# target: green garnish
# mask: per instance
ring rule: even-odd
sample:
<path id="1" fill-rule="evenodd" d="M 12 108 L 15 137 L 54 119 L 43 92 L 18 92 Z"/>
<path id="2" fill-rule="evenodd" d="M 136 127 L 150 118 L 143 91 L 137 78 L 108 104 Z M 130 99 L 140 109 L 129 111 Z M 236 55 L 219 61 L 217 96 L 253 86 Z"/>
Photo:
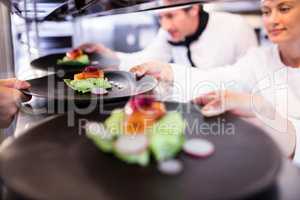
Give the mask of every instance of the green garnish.
<path id="1" fill-rule="evenodd" d="M 86 55 L 82 55 L 80 56 L 75 59 L 70 59 L 70 58 L 66 56 L 62 59 L 59 59 L 57 62 L 58 65 L 75 66 L 84 66 L 88 65 L 90 61 L 89 62 L 89 57 Z"/>
<path id="2" fill-rule="evenodd" d="M 112 88 L 112 86 L 109 82 L 108 80 L 101 78 L 87 78 L 89 79 L 78 80 L 64 79 L 64 82 L 71 88 L 76 91 L 83 93 L 92 92 L 90 91 L 94 88 L 99 88 L 108 89 Z"/>
<path id="3" fill-rule="evenodd" d="M 114 143 L 120 135 L 124 134 L 124 125 L 125 115 L 124 110 L 120 109 L 115 109 L 111 114 L 105 121 L 104 124 L 105 129 L 112 135 L 112 140 L 106 140 L 94 134 L 90 134 L 93 136 L 87 136 L 104 152 L 108 152 L 112 153 L 117 157 L 122 160 L 130 164 L 138 164 L 142 166 L 147 166 L 150 162 L 150 154 L 153 153 L 154 157 L 158 162 L 175 157 L 178 152 L 182 149 L 183 144 L 185 140 L 184 133 L 186 124 L 180 113 L 173 111 L 168 113 L 150 128 L 146 132 L 149 139 L 149 146 L 142 152 L 136 155 L 127 155 L 117 151 L 114 146 Z"/>

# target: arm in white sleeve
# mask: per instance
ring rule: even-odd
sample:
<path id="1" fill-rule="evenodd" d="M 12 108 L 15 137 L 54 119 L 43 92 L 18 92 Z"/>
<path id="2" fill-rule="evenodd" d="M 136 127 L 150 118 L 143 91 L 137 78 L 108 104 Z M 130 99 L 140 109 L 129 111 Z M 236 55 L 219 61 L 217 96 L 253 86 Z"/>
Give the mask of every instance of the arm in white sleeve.
<path id="1" fill-rule="evenodd" d="M 209 70 L 202 70 L 198 68 L 173 64 L 172 65 L 173 74 L 174 78 L 174 87 L 177 94 L 172 94 L 182 98 L 181 101 L 188 101 L 195 98 L 204 93 L 212 91 L 228 89 L 242 91 L 247 91 L 252 88 L 255 83 L 255 75 L 253 71 L 253 66 L 260 66 L 254 62 L 258 59 L 253 59 L 255 56 L 255 49 L 252 50 L 245 56 L 239 60 L 236 64 L 228 66 L 219 67 Z"/>
<path id="2" fill-rule="evenodd" d="M 120 59 L 120 69 L 123 70 L 127 71 L 133 66 L 152 61 L 170 62 L 171 58 L 171 49 L 170 45 L 167 41 L 166 33 L 162 30 L 160 30 L 158 34 L 152 42 L 144 49 L 138 52 L 132 53 L 127 53 L 117 52 L 117 55 Z"/>
<path id="3" fill-rule="evenodd" d="M 235 37 L 235 54 L 236 58 L 240 58 L 246 55 L 247 51 L 252 48 L 258 46 L 258 40 L 255 33 L 254 28 L 251 27 L 245 19 L 241 17 L 237 22 L 233 27 L 237 29 L 237 30 L 232 32 L 235 33 L 234 39 Z"/>

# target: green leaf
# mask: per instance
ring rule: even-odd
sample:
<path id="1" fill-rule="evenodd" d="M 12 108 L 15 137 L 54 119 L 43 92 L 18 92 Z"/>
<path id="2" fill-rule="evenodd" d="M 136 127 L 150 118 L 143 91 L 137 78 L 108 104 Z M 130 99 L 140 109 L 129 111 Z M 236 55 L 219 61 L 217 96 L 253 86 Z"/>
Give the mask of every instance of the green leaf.
<path id="1" fill-rule="evenodd" d="M 91 78 L 87 79 L 81 80 L 76 80 L 64 79 L 64 81 L 68 86 L 74 90 L 79 91 L 77 92 L 85 93 L 89 92 L 94 88 L 101 88 L 108 89 L 112 87 L 112 86 L 106 79 L 100 78 Z"/>
<path id="2" fill-rule="evenodd" d="M 125 114 L 123 110 L 121 109 L 117 109 L 113 111 L 109 117 L 105 120 L 104 125 L 107 130 L 114 136 L 116 136 L 120 135 L 124 133 L 124 128 Z"/>
<path id="3" fill-rule="evenodd" d="M 153 153 L 156 160 L 159 161 L 165 160 L 174 157 L 182 148 L 185 139 L 184 134 L 185 126 L 185 122 L 182 117 L 180 113 L 176 112 L 170 112 L 165 116 L 150 129 L 149 128 L 150 140 L 150 148 Z"/>
<path id="4" fill-rule="evenodd" d="M 74 60 L 73 59 L 69 59 L 66 55 L 63 59 L 59 59 L 57 62 L 58 65 L 75 66 L 84 66 L 88 65 L 90 61 L 89 62 L 89 57 L 86 55 L 82 55 L 80 56 Z"/>
<path id="5" fill-rule="evenodd" d="M 116 151 L 115 152 L 115 156 L 124 161 L 128 163 L 129 164 L 138 164 L 142 166 L 147 166 L 149 164 L 150 160 L 150 155 L 149 151 L 145 150 L 147 151 L 142 152 L 141 154 L 133 155 L 125 155 L 120 153 Z"/>
<path id="6" fill-rule="evenodd" d="M 112 152 L 113 148 L 113 140 L 105 139 L 104 139 L 99 136 L 92 133 L 87 133 L 87 137 L 93 141 L 97 146 L 98 147 L 99 147 L 101 151 L 102 149 L 102 151 L 107 153 Z"/>

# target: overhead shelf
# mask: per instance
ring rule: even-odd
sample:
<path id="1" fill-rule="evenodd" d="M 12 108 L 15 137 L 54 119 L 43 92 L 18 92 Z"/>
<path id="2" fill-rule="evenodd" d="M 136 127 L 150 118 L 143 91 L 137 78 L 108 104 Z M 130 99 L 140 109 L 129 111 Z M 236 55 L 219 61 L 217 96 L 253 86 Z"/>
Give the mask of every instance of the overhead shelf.
<path id="1" fill-rule="evenodd" d="M 20 15 L 27 20 L 42 21 L 56 21 L 69 20 L 78 17 L 95 17 L 112 15 L 146 11 L 162 9 L 189 5 L 197 3 L 225 3 L 229 5 L 236 2 L 242 2 L 246 5 L 249 5 L 245 9 L 249 8 L 257 10 L 257 6 L 260 0 L 178 0 L 174 1 L 156 0 L 134 0 L 136 1 L 128 0 L 53 0 L 30 0 L 14 0 L 12 4 L 14 12 Z M 231 9 L 241 9 L 239 7 Z"/>

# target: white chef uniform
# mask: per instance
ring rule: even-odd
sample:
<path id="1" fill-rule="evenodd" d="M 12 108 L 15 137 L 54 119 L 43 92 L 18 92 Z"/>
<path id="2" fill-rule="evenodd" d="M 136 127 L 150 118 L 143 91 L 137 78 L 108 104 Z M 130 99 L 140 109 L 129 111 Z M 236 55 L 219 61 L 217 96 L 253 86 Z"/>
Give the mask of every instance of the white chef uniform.
<path id="1" fill-rule="evenodd" d="M 177 43 L 173 43 L 169 41 L 170 37 L 168 33 L 161 28 L 155 39 L 143 50 L 139 52 L 130 54 L 126 53 L 118 53 L 121 62 L 120 69 L 127 70 L 134 66 L 146 62 L 155 60 L 165 62 L 173 61 L 175 63 L 187 66 L 191 66 L 208 69 L 217 66 L 232 64 L 245 53 L 250 47 L 257 46 L 257 40 L 254 31 L 242 17 L 228 13 L 214 12 L 208 13 L 203 11 L 199 14 L 200 22 L 197 31 L 192 35 L 187 37 L 184 41 Z"/>
<path id="2" fill-rule="evenodd" d="M 189 68 L 174 64 L 172 65 L 174 73 L 174 84 L 181 87 L 180 94 L 175 94 L 176 96 L 185 97 L 180 100 L 185 101 L 197 97 L 202 93 L 207 92 L 210 90 L 225 89 L 235 89 L 245 91 L 254 94 L 259 94 L 273 104 L 282 115 L 291 119 L 297 130 L 297 145 L 295 158 L 295 162 L 300 163 L 300 95 L 299 84 L 300 86 L 300 69 L 286 66 L 282 63 L 277 45 L 271 45 L 263 47 L 251 49 L 246 55 L 233 65 L 220 67 L 210 70 L 204 70 L 192 68 Z"/>

